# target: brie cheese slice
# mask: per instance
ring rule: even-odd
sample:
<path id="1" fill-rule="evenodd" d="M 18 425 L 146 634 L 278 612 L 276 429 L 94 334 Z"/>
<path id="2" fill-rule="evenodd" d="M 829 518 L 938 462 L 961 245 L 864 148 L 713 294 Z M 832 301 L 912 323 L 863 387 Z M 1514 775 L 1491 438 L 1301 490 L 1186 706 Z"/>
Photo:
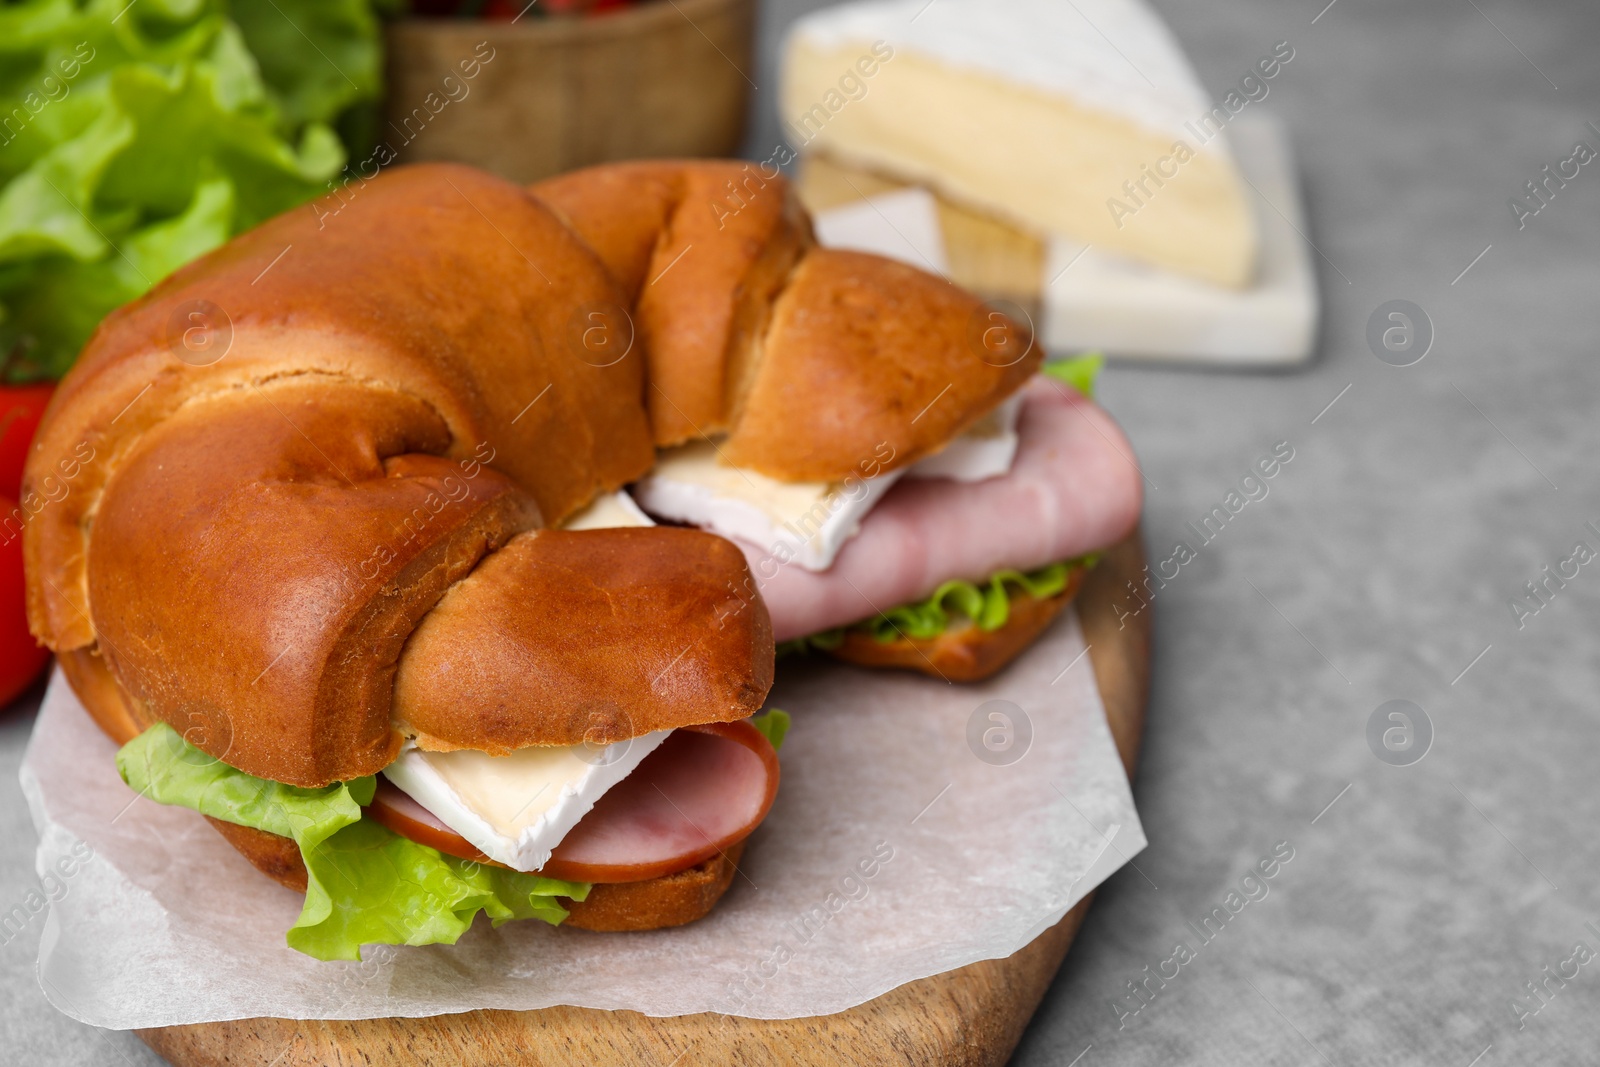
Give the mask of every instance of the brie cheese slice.
<path id="1" fill-rule="evenodd" d="M 854 478 L 844 482 L 784 482 L 721 462 L 714 444 L 703 440 L 660 452 L 654 470 L 632 487 L 633 495 L 646 512 L 663 519 L 690 524 L 732 538 L 737 538 L 815 571 L 827 570 L 846 541 L 858 531 L 862 518 L 900 476 L 900 470 L 869 479 Z"/>
<path id="2" fill-rule="evenodd" d="M 600 496 L 561 525 L 564 530 L 582 530 L 625 527 L 647 527 L 656 525 L 626 492 L 620 491 Z"/>
<path id="3" fill-rule="evenodd" d="M 910 468 L 907 476 L 915 478 L 946 478 L 966 482 L 977 482 L 1009 473 L 1019 442 L 1017 426 L 1023 397 L 1020 392 L 1005 401 L 964 433 L 953 439 L 940 451 L 919 461 Z"/>
<path id="4" fill-rule="evenodd" d="M 423 751 L 408 741 L 395 761 L 382 771 L 386 778 L 489 857 L 522 872 L 539 870 L 548 862 L 554 849 L 605 792 L 629 775 L 672 731 L 664 730 L 605 746 L 532 746 L 501 757 L 470 749 L 447 752 Z"/>

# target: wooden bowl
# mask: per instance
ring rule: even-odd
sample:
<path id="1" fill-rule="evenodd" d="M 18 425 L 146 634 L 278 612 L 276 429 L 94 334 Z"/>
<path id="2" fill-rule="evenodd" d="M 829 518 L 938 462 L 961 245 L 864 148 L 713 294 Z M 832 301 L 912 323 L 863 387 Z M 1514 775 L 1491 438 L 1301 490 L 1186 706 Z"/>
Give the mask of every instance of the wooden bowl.
<path id="1" fill-rule="evenodd" d="M 617 12 L 589 17 L 524 18 L 515 23 L 440 19 L 403 19 L 388 26 L 388 120 L 380 134 L 404 162 L 455 161 L 479 166 L 518 182 L 530 182 L 583 165 L 630 158 L 734 155 L 743 139 L 752 57 L 755 0 L 650 0 Z"/>

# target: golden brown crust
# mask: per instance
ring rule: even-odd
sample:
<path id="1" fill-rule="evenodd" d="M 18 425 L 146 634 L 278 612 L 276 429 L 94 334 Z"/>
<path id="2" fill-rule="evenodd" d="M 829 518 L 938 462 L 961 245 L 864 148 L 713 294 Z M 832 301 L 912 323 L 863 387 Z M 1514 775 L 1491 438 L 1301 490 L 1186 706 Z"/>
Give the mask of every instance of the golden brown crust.
<path id="1" fill-rule="evenodd" d="M 899 469 L 935 451 L 1019 388 L 1034 371 L 1044 355 L 1025 330 L 989 309 L 970 293 L 908 266 L 862 253 L 815 248 L 804 257 L 778 301 L 737 420 L 721 449 L 728 462 L 787 481 L 835 481 L 863 471 L 863 465 L 891 450 L 880 470 Z"/>
<path id="2" fill-rule="evenodd" d="M 405 638 L 434 603 L 484 556 L 538 521 L 537 507 L 508 478 L 483 467 L 470 479 L 458 464 L 427 452 L 442 449 L 447 437 L 430 410 L 409 397 L 311 380 L 290 379 L 185 407 L 141 438 L 113 474 L 98 512 L 89 579 L 102 656 L 126 689 L 136 722 L 166 721 L 202 750 L 256 777 L 309 787 L 373 774 L 393 760 L 403 739 L 391 722 L 393 675 Z"/>
<path id="3" fill-rule="evenodd" d="M 762 321 L 762 310 L 802 252 L 812 243 L 809 226 L 785 178 L 765 175 L 757 165 L 727 161 L 648 161 L 590 167 L 538 183 L 529 190 L 581 235 L 633 298 L 634 322 L 649 364 L 649 385 L 645 399 L 656 445 L 667 446 L 722 432 L 733 400 L 727 389 L 730 353 L 750 347 L 748 329 Z"/>
<path id="4" fill-rule="evenodd" d="M 848 630 L 841 644 L 829 653 L 837 658 L 863 666 L 909 669 L 958 683 L 982 680 L 999 671 L 1034 641 L 1076 595 L 1086 571 L 1075 567 L 1064 589 L 1054 596 L 1038 598 L 1021 591 L 1011 599 L 1007 622 L 993 631 L 984 631 L 970 623 L 949 629 L 930 639 L 899 638 L 883 643 L 864 631 Z"/>
<path id="5" fill-rule="evenodd" d="M 664 161 L 647 161 L 582 168 L 529 185 L 529 192 L 574 231 L 600 259 L 621 288 L 631 309 L 649 277 L 662 233 L 682 197 L 682 177 L 680 168 Z"/>
<path id="6" fill-rule="evenodd" d="M 804 257 L 816 247 L 810 221 L 794 195 L 784 200 L 784 219 L 774 230 L 761 256 L 754 263 L 735 292 L 735 304 L 726 351 L 724 375 L 725 402 L 723 416 L 723 427 L 736 425 L 759 370 L 777 301 Z"/>
<path id="7" fill-rule="evenodd" d="M 513 540 L 452 589 L 412 635 L 397 678 L 396 707 L 398 726 L 427 749 L 473 748 L 499 754 L 530 745 L 607 744 L 654 731 L 701 723 L 742 719 L 758 711 L 772 680 L 773 644 L 769 617 L 738 595 L 751 580 L 744 554 L 729 541 L 689 528 L 532 531 Z"/>
<path id="8" fill-rule="evenodd" d="M 27 470 L 32 497 L 45 503 L 25 529 L 32 627 L 57 650 L 98 647 L 127 694 L 135 722 L 169 721 L 204 749 L 255 775 L 307 787 L 373 772 L 394 756 L 400 736 L 388 724 L 394 662 L 416 622 L 451 584 L 517 532 L 561 517 L 648 469 L 653 455 L 642 406 L 642 359 L 596 367 L 573 341 L 573 311 L 592 301 L 626 299 L 588 247 L 523 190 L 462 167 L 405 169 L 352 191 L 335 216 L 326 204 L 278 218 L 189 267 L 106 321 L 57 395 Z M 232 341 L 221 360 L 182 343 L 197 300 L 202 321 L 231 323 Z"/>
<path id="9" fill-rule="evenodd" d="M 89 532 L 107 480 L 127 446 L 182 407 L 293 375 L 318 375 L 417 398 L 433 409 L 446 432 L 444 458 L 492 466 L 534 497 L 547 522 L 556 523 L 595 495 L 639 476 L 653 462 L 647 424 L 640 409 L 644 367 L 637 357 L 603 367 L 584 357 L 582 308 L 627 300 L 605 268 L 583 242 L 522 189 L 467 167 L 433 165 L 399 169 L 269 221 L 181 270 L 105 320 L 58 391 L 40 427 L 24 482 L 24 499 L 39 504 L 25 531 L 32 628 L 55 650 L 93 644 L 96 614 L 85 587 Z M 213 360 L 231 331 L 225 357 Z"/>

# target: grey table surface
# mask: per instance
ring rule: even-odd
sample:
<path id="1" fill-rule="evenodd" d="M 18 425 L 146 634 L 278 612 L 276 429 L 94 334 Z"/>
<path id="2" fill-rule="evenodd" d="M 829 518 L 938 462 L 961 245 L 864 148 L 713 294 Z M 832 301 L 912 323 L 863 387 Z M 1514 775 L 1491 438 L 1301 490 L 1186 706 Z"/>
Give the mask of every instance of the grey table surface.
<path id="1" fill-rule="evenodd" d="M 1600 1056 L 1600 967 L 1569 963 L 1579 942 L 1600 953 L 1600 895 L 1596 895 L 1600 678 L 1592 637 L 1600 628 L 1600 567 L 1583 567 L 1533 615 L 1510 606 L 1582 542 L 1599 551 L 1600 495 L 1590 478 L 1600 441 L 1596 419 L 1600 198 L 1589 166 L 1520 230 L 1507 201 L 1582 140 L 1600 149 L 1599 7 L 1548 0 L 1430 0 L 1407 3 L 1158 2 L 1218 98 L 1280 40 L 1296 53 L 1259 105 L 1290 123 L 1303 175 L 1325 306 L 1318 361 L 1301 372 L 1259 374 L 1116 366 L 1104 375 L 1103 400 L 1134 441 L 1146 474 L 1145 537 L 1160 558 L 1279 441 L 1294 448 L 1294 460 L 1155 596 L 1156 657 L 1145 747 L 1134 787 L 1151 847 L 1107 884 L 1016 1054 L 1016 1064 L 1436 1064 L 1445 1067 L 1594 1063 Z M 92 1030 L 54 1012 L 34 983 L 39 922 L 0 949 L 0 1061 L 35 1064 L 160 1063 L 133 1035 Z M 0 718 L 0 905 L 17 903 L 33 884 L 34 835 L 15 777 L 32 720 L 27 699 Z M 1426 358 L 1407 368 L 1380 363 L 1365 340 L 1369 316 L 1392 298 L 1424 308 L 1436 334 Z M 1368 719 L 1389 699 L 1414 701 L 1432 725 L 1431 750 L 1408 767 L 1381 762 L 1368 740 Z M 764 159 L 779 136 L 772 104 L 776 42 L 783 23 L 816 3 L 784 0 L 764 8 L 751 153 Z M 1209 943 L 1192 929 L 1277 845 L 1294 856 Z M 1136 1000 L 1128 983 L 1166 971 L 1180 941 L 1194 956 Z"/>

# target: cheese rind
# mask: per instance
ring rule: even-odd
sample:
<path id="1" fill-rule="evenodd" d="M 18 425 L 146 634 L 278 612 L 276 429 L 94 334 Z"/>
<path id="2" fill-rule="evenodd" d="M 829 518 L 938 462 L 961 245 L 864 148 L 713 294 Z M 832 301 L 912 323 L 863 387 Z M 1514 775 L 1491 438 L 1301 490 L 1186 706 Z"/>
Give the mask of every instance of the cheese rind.
<path id="1" fill-rule="evenodd" d="M 1253 278 L 1257 240 L 1246 194 L 1227 147 L 1226 134 L 1204 128 L 1212 108 L 1175 40 L 1153 11 L 1136 0 L 937 0 L 879 0 L 826 9 L 797 21 L 786 44 L 781 106 L 791 140 L 849 163 L 920 183 L 1038 233 L 1063 235 L 1220 285 L 1243 287 Z M 877 41 L 894 50 L 867 79 L 855 74 Z M 840 78 L 848 75 L 865 90 L 853 99 L 840 94 Z M 1189 157 L 1179 164 L 1171 158 L 1179 141 Z M 1133 210 L 1114 212 L 1113 200 Z"/>
<path id="2" fill-rule="evenodd" d="M 542 869 L 556 846 L 606 792 L 629 774 L 673 731 L 667 729 L 606 746 L 533 746 L 500 757 L 473 750 L 426 752 L 407 741 L 397 759 L 382 772 L 391 782 L 490 858 L 523 872 Z"/>

